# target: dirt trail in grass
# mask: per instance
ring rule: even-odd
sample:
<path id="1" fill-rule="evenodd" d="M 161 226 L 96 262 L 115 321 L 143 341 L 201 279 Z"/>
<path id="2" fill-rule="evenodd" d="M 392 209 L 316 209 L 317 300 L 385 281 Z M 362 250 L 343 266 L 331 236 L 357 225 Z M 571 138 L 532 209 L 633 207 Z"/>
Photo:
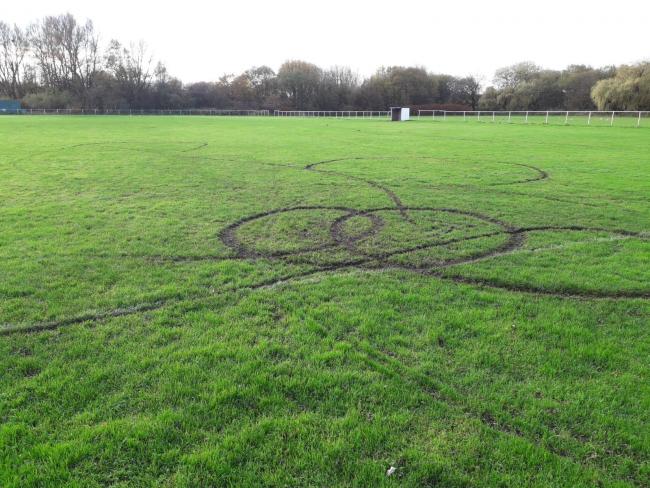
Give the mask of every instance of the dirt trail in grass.
<path id="1" fill-rule="evenodd" d="M 254 290 L 262 287 L 290 281 L 317 273 L 334 272 L 356 267 L 377 270 L 401 269 L 458 283 L 517 292 L 564 298 L 605 299 L 650 298 L 650 290 L 638 290 L 613 292 L 575 288 L 558 290 L 549 289 L 529 284 L 519 284 L 493 279 L 473 277 L 450 272 L 449 268 L 502 256 L 521 250 L 529 232 L 557 231 L 607 232 L 611 235 L 648 239 L 649 235 L 622 229 L 611 229 L 582 226 L 540 226 L 518 227 L 485 214 L 451 207 L 410 207 L 389 187 L 373 179 L 348 174 L 342 171 L 322 168 L 328 164 L 369 159 L 361 155 L 313 162 L 303 166 L 287 163 L 280 165 L 291 169 L 311 171 L 361 182 L 385 194 L 393 206 L 365 209 L 337 206 L 301 206 L 273 209 L 242 217 L 221 230 L 218 235 L 222 243 L 232 252 L 227 256 L 211 255 L 149 255 L 121 254 L 117 256 L 101 255 L 96 257 L 146 259 L 152 262 L 173 262 L 178 264 L 206 261 L 252 260 L 262 259 L 278 260 L 291 265 L 308 265 L 311 269 L 252 285 L 241 286 L 240 290 Z M 238 234 L 246 225 L 263 219 L 299 211 L 322 214 L 331 210 L 344 213 L 332 221 L 328 230 L 330 240 L 297 250 L 257 250 L 243 242 Z M 396 237 L 381 214 L 397 212 L 406 225 L 416 226 L 415 214 L 426 212 L 460 217 L 468 222 L 475 221 L 494 226 L 495 230 L 416 244 L 405 243 L 396 249 L 380 249 L 374 252 L 363 251 L 360 245 L 383 232 L 390 237 Z M 0 335 L 56 329 L 63 326 L 127 315 L 154 310 L 179 301 L 200 299 L 204 296 L 187 296 L 101 312 L 85 314 L 57 321 L 20 325 L 8 325 L 0 330 Z M 501 237 L 503 242 L 496 243 L 463 256 L 449 257 L 428 265 L 390 262 L 391 258 L 429 250 L 446 249 L 450 246 Z M 547 171 L 532 165 L 521 163 L 502 163 L 529 169 L 536 174 L 528 178 L 494 183 L 486 186 L 491 187 L 539 182 L 551 178 Z M 362 232 L 352 236 L 345 227 L 353 217 L 368 220 L 370 226 Z M 314 253 L 343 250 L 349 255 L 329 263 L 320 261 Z M 127 141 L 81 143 L 66 148 L 90 147 L 135 144 Z M 205 148 L 209 144 L 190 141 L 174 141 L 190 147 L 177 153 L 193 152 Z M 216 160 L 209 155 L 191 156 L 198 159 Z M 391 160 L 390 156 L 371 159 Z M 414 159 L 432 159 L 425 156 Z"/>
<path id="2" fill-rule="evenodd" d="M 337 162 L 349 160 L 359 160 L 364 158 L 349 158 L 326 160 L 308 164 L 304 169 L 321 173 L 339 176 L 363 182 L 374 188 L 378 189 L 385 193 L 399 211 L 403 218 L 408 221 L 413 222 L 401 200 L 390 188 L 375 181 L 330 170 L 324 170 L 317 167 L 327 164 Z"/>
<path id="3" fill-rule="evenodd" d="M 249 260 L 265 259 L 290 264 L 305 264 L 310 268 L 248 284 L 221 289 L 219 294 L 236 293 L 235 302 L 246 296 L 245 292 L 280 286 L 322 274 L 337 273 L 358 269 L 372 271 L 402 270 L 462 284 L 565 299 L 650 299 L 650 290 L 641 290 L 613 292 L 573 288 L 566 290 L 551 290 L 531 284 L 524 285 L 491 279 L 465 276 L 453 271 L 454 267 L 520 252 L 529 234 L 535 232 L 600 232 L 626 238 L 649 239 L 648 234 L 619 229 L 575 225 L 567 226 L 538 226 L 518 227 L 486 214 L 450 207 L 425 207 L 409 206 L 388 186 L 366 177 L 355 176 L 322 167 L 331 163 L 368 159 L 360 156 L 314 162 L 300 168 L 288 164 L 283 166 L 362 182 L 386 195 L 392 206 L 365 209 L 337 206 L 319 206 L 309 205 L 272 209 L 242 217 L 223 228 L 217 236 L 232 253 L 228 256 L 205 255 L 201 256 L 121 255 L 117 257 L 155 261 L 170 261 L 182 264 L 197 261 Z M 442 401 L 476 419 L 488 428 L 506 435 L 516 436 L 537 447 L 577 463 L 582 462 L 549 444 L 534 433 L 521 431 L 513 420 L 495 419 L 491 412 L 479 411 L 447 385 L 443 385 L 410 369 L 404 363 L 368 344 L 355 343 L 356 347 L 367 355 L 369 364 L 374 361 L 382 366 L 378 371 L 390 370 L 416 385 L 437 401 Z M 240 233 L 247 225 L 266 219 L 298 212 L 312 212 L 320 215 L 332 211 L 343 212 L 325 229 L 330 239 L 299 250 L 258 250 L 241 238 Z M 467 232 L 470 223 L 478 222 L 494 230 L 420 243 L 402 242 L 401 248 L 381 249 L 371 252 L 362 248 L 362 244 L 383 234 L 395 237 L 384 214 L 398 214 L 406 226 L 418 226 L 417 214 L 439 214 L 453 216 L 468 224 L 463 230 Z M 214 295 L 206 293 L 165 299 L 102 312 L 88 313 L 55 321 L 0 327 L 0 336 L 21 333 L 33 333 L 52 330 L 71 325 L 102 321 L 156 310 L 182 302 L 210 300 Z M 405 256 L 427 250 L 446 249 L 450 246 L 501 237 L 501 241 L 489 244 L 467 255 L 451 256 L 429 265 L 408 262 L 396 263 L 389 260 L 397 256 Z M 549 173 L 528 164 L 506 163 L 527 168 L 537 173 L 529 178 L 487 185 L 491 187 L 539 182 L 549 179 Z M 320 261 L 319 252 L 345 251 L 347 257 L 328 263 Z M 357 233 L 349 233 L 350 220 L 355 218 L 366 221 L 368 227 Z M 207 142 L 179 152 L 191 152 L 207 147 Z M 571 437 L 572 442 L 585 444 L 589 441 Z M 196 156 L 197 159 L 215 160 L 207 156 Z M 85 143 L 74 147 L 109 143 Z M 125 141 L 114 144 L 131 144 Z"/>

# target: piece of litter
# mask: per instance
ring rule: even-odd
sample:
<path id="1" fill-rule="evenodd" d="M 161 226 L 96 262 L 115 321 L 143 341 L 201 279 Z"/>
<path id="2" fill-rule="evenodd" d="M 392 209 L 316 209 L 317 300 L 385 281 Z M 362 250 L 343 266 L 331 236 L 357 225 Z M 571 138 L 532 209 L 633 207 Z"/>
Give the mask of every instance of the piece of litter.
<path id="1" fill-rule="evenodd" d="M 396 467 L 392 466 L 390 466 L 386 473 L 387 476 L 391 476 L 396 471 Z"/>

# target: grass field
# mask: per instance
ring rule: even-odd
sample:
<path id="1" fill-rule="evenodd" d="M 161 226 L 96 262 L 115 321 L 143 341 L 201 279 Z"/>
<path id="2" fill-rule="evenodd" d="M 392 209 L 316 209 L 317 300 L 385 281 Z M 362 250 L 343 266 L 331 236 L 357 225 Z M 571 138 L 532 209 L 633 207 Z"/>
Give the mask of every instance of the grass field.
<path id="1" fill-rule="evenodd" d="M 416 121 L 396 125 L 383 120 L 141 117 L 0 117 L 0 486 L 481 486 L 650 486 L 650 129 Z"/>

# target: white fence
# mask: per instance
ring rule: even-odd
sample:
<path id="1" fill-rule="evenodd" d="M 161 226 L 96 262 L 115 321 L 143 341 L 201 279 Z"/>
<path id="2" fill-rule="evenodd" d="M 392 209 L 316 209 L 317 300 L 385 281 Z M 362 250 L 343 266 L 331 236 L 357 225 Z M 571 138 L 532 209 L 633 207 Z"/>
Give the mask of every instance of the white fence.
<path id="1" fill-rule="evenodd" d="M 514 123 L 556 125 L 580 125 L 650 127 L 650 111 L 490 111 L 458 111 L 436 110 L 417 110 L 417 120 L 445 121 L 449 120 L 471 122 Z M 255 116 L 300 117 L 308 118 L 319 117 L 354 119 L 390 119 L 390 111 L 301 111 L 297 110 L 289 111 L 274 110 L 272 114 L 269 110 L 177 109 L 148 110 L 144 109 L 21 109 L 9 110 L 0 110 L 0 115 L 165 115 L 188 116 Z"/>
<path id="2" fill-rule="evenodd" d="M 61 109 L 35 109 L 0 110 L 0 115 L 6 114 L 9 115 L 129 115 L 133 116 L 138 115 L 162 115 L 205 116 L 270 116 L 270 110 L 242 110 L 202 109 L 150 109 Z"/>
<path id="3" fill-rule="evenodd" d="M 643 122 L 650 127 L 650 111 L 456 111 L 434 110 L 418 110 L 417 119 L 422 120 L 430 119 L 436 121 L 454 120 L 488 122 L 527 123 L 566 125 L 583 124 L 587 125 L 632 126 L 641 127 Z"/>
<path id="4" fill-rule="evenodd" d="M 276 110 L 274 112 L 274 116 L 285 117 L 321 117 L 344 118 L 390 118 L 390 111 L 282 111 Z"/>

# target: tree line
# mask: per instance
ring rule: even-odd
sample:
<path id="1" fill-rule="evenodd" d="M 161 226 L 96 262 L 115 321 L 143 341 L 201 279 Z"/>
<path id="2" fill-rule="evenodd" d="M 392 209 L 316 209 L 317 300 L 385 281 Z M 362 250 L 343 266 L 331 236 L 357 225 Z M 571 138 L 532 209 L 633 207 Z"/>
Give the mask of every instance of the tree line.
<path id="1" fill-rule="evenodd" d="M 277 72 L 267 66 L 254 67 L 239 74 L 224 75 L 217 81 L 185 84 L 169 74 L 163 62 L 154 59 L 143 42 L 125 45 L 114 39 L 102 48 L 92 21 L 80 22 L 70 14 L 48 16 L 24 28 L 0 21 L 0 96 L 20 100 L 24 107 L 41 108 L 155 109 L 202 108 L 233 109 L 366 110 L 402 106 L 425 109 L 470 110 L 650 110 L 650 62 L 600 68 L 574 64 L 563 70 L 548 70 L 527 61 L 497 70 L 493 80 L 484 89 L 482 80 L 474 76 L 461 77 L 432 73 L 421 67 L 382 66 L 372 75 L 362 80 L 350 67 L 338 66 L 324 69 L 306 61 L 295 60 L 284 62 Z"/>

